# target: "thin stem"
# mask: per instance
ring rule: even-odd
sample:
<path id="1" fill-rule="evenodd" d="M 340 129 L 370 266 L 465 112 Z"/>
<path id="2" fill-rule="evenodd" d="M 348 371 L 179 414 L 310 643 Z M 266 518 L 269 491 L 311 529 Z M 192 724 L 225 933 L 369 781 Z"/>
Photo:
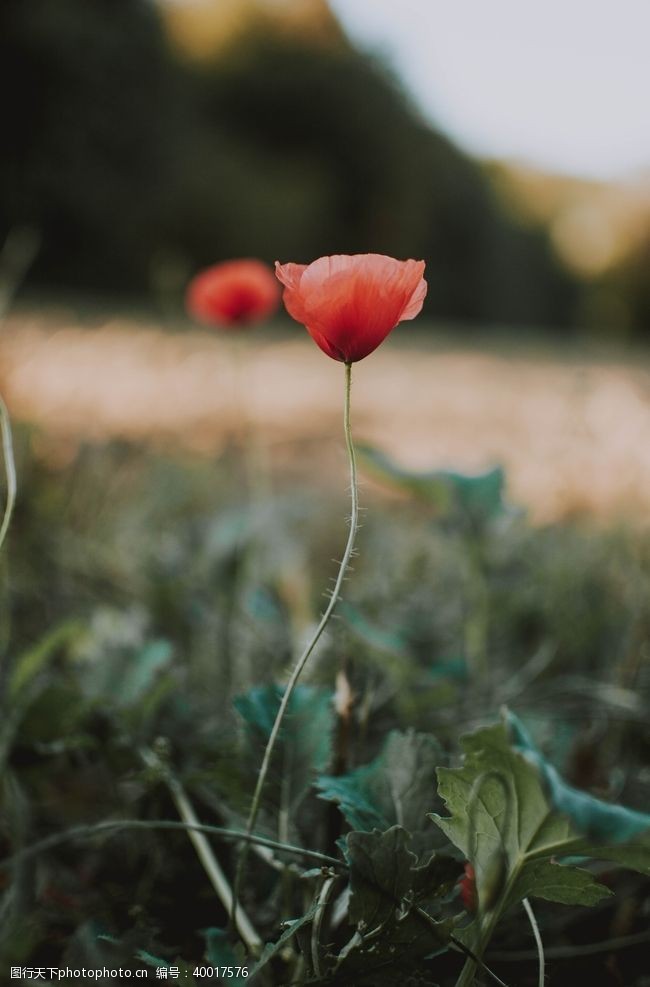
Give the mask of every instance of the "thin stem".
<path id="1" fill-rule="evenodd" d="M 315 977 L 320 978 L 322 975 L 320 964 L 320 935 L 324 915 L 336 878 L 333 876 L 326 878 L 323 884 L 318 897 L 317 906 L 312 925 L 311 942 L 311 951 L 312 965 Z"/>
<path id="2" fill-rule="evenodd" d="M 350 412 L 351 382 L 351 363 L 345 363 L 344 431 L 349 463 L 351 495 L 351 510 L 348 539 L 333 590 L 326 608 L 317 627 L 296 663 L 285 690 L 267 743 L 257 781 L 246 826 L 246 833 L 250 836 L 256 823 L 260 808 L 262 795 L 279 732 L 295 687 L 306 664 L 328 623 L 338 601 L 344 580 L 353 552 L 359 512 L 356 460 L 351 431 Z M 235 921 L 238 902 L 245 871 L 247 855 L 247 846 L 243 845 L 239 857 L 234 885 L 234 894 L 233 921 Z"/>
<path id="3" fill-rule="evenodd" d="M 233 894 L 228 881 L 205 835 L 201 832 L 191 828 L 187 832 L 206 874 L 228 915 L 231 911 L 233 903 Z M 153 751 L 144 749 L 140 752 L 145 764 L 161 771 L 178 812 L 184 823 L 191 827 L 198 825 L 199 821 L 193 806 L 181 783 L 162 763 Z M 262 948 L 262 940 L 244 910 L 240 907 L 237 919 L 237 930 L 248 951 L 255 954 Z"/>
<path id="4" fill-rule="evenodd" d="M 0 426 L 2 441 L 3 456 L 5 468 L 7 487 L 7 494 L 5 508 L 0 530 L 0 549 L 4 542 L 10 522 L 15 502 L 17 486 L 11 427 L 9 415 L 4 399 L 0 395 Z"/>
<path id="5" fill-rule="evenodd" d="M 521 901 L 526 912 L 531 925 L 537 948 L 539 962 L 538 987 L 544 987 L 545 979 L 545 962 L 544 949 L 538 924 L 528 898 L 525 898 Z"/>
<path id="6" fill-rule="evenodd" d="M 322 866 L 331 866 L 346 871 L 347 867 L 344 862 L 326 854 L 286 844 L 260 836 L 207 824 L 192 823 L 168 820 L 146 820 L 123 819 L 102 821 L 98 823 L 80 825 L 49 836 L 31 845 L 0 861 L 0 871 L 13 865 L 35 857 L 42 853 L 74 840 L 91 838 L 96 835 L 130 829 L 195 831 L 234 841 L 255 844 L 308 859 Z"/>

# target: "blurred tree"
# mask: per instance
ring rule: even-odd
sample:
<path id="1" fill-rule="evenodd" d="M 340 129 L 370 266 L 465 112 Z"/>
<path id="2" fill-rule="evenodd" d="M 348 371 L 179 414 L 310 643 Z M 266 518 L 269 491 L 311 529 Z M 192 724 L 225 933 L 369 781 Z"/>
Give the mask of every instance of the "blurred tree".
<path id="1" fill-rule="evenodd" d="M 6 149 L 0 160 L 0 231 L 28 222 L 40 228 L 44 246 L 33 276 L 40 281 L 70 287 L 146 291 L 169 275 L 236 254 L 307 261 L 325 253 L 373 251 L 427 259 L 430 313 L 457 320 L 566 325 L 573 311 L 570 283 L 555 260 L 544 233 L 521 230 L 504 214 L 482 169 L 426 124 L 387 69 L 353 49 L 342 36 L 306 42 L 260 20 L 210 61 L 183 66 L 169 51 L 154 5 L 143 0 L 6 0 L 0 8 L 0 63 L 5 93 L 9 93 L 2 129 Z"/>
<path id="2" fill-rule="evenodd" d="M 230 52 L 203 71 L 203 103 L 208 127 L 237 141 L 248 166 L 229 186 L 235 197 L 231 202 L 247 237 L 261 255 L 310 259 L 322 253 L 372 251 L 425 258 L 428 262 L 429 310 L 439 316 L 467 320 L 567 326 L 572 318 L 574 302 L 572 279 L 563 271 L 544 232 L 522 229 L 501 208 L 483 171 L 450 142 L 427 126 L 385 68 L 347 46 L 306 45 L 268 33 L 243 36 Z M 275 173 L 277 195 L 265 205 L 248 190 L 268 185 L 269 173 Z"/>
<path id="3" fill-rule="evenodd" d="M 177 111 L 177 81 L 153 7 L 142 0 L 3 0 L 0 12 L 0 69 L 5 96 L 2 132 L 5 149 L 0 161 L 0 224 L 6 228 L 26 221 L 42 231 L 43 248 L 35 274 L 57 284 L 97 287 L 142 287 L 152 246 L 157 239 L 173 162 L 173 143 L 183 117 Z"/>

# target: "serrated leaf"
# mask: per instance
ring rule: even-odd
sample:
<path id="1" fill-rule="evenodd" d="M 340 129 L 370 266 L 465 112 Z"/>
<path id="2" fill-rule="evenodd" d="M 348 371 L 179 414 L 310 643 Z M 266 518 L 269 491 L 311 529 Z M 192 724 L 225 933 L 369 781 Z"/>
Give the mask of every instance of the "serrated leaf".
<path id="1" fill-rule="evenodd" d="M 567 867 L 544 859 L 529 862 L 513 885 L 506 907 L 532 896 L 563 904 L 592 906 L 613 893 L 608 888 L 596 880 L 590 872 L 576 867 Z"/>
<path id="2" fill-rule="evenodd" d="M 461 768 L 439 770 L 439 791 L 450 813 L 447 818 L 435 817 L 439 826 L 472 864 L 475 871 L 479 902 L 482 907 L 491 907 L 501 888 L 508 888 L 507 900 L 502 907 L 513 904 L 522 897 L 536 896 L 538 889 L 535 878 L 539 878 L 540 896 L 552 900 L 553 887 L 546 869 L 535 870 L 532 866 L 534 860 L 553 855 L 555 847 L 570 842 L 572 836 L 569 821 L 554 812 L 546 797 L 538 774 L 522 755 L 509 746 L 506 724 L 497 724 L 463 738 L 464 759 Z M 584 884 L 581 871 L 575 879 L 571 877 L 571 868 L 565 867 L 561 882 L 556 879 L 555 886 L 562 902 L 571 891 L 573 881 L 576 888 Z M 526 893 L 517 898 L 514 893 L 517 888 Z"/>
<path id="3" fill-rule="evenodd" d="M 536 747 L 521 721 L 510 710 L 505 715 L 513 747 L 524 754 L 528 761 L 532 763 L 541 775 L 552 803 L 556 810 L 570 818 L 578 832 L 593 841 L 603 841 L 614 844 L 627 842 L 642 833 L 650 833 L 650 815 L 618 805 L 607 803 L 573 787 L 563 780 L 555 768 L 543 756 Z"/>
<path id="4" fill-rule="evenodd" d="M 376 934 L 364 937 L 358 934 L 351 947 L 343 951 L 337 959 L 335 969 L 323 982 L 334 987 L 347 987 L 353 983 L 356 987 L 391 987 L 408 983 L 411 976 L 417 977 L 416 983 L 433 983 L 432 979 L 422 981 L 426 971 L 424 964 L 427 958 L 447 949 L 452 928 L 452 922 L 432 922 L 422 912 L 412 910 L 402 916 L 396 916 Z"/>
<path id="5" fill-rule="evenodd" d="M 276 792 L 281 790 L 288 800 L 287 809 L 294 809 L 311 786 L 315 774 L 327 767 L 331 757 L 334 714 L 331 691 L 304 685 L 299 685 L 293 693 L 279 734 L 269 772 L 267 789 L 273 792 L 274 780 Z M 234 700 L 234 705 L 244 720 L 246 740 L 255 765 L 259 763 L 259 756 L 269 738 L 282 697 L 282 690 L 274 685 L 254 688 Z"/>
<path id="6" fill-rule="evenodd" d="M 495 861 L 501 859 L 503 868 L 502 883 L 506 893 L 499 907 L 507 907 L 526 897 L 540 897 L 563 903 L 593 904 L 609 893 L 584 870 L 554 860 L 574 854 L 622 863 L 646 873 L 650 873 L 650 841 L 645 833 L 636 836 L 633 844 L 616 846 L 592 845 L 580 834 L 570 818 L 558 811 L 549 798 L 546 776 L 530 756 L 510 746 L 510 719 L 507 715 L 506 722 L 480 730 L 462 740 L 465 755 L 461 768 L 439 771 L 439 791 L 450 813 L 448 818 L 437 818 L 437 823 L 474 866 L 480 903 L 484 906 L 494 888 Z"/>
<path id="7" fill-rule="evenodd" d="M 349 916 L 352 923 L 368 930 L 376 930 L 389 921 L 412 886 L 411 870 L 417 859 L 407 847 L 411 837 L 403 828 L 396 826 L 384 832 L 352 832 L 347 835 L 347 844 L 350 867 L 350 879 L 351 895 L 349 905 Z"/>
<path id="8" fill-rule="evenodd" d="M 350 869 L 350 887 L 351 893 L 348 911 L 350 920 L 361 931 L 377 930 L 393 919 L 397 910 L 404 912 L 417 905 L 425 904 L 429 907 L 449 891 L 458 878 L 460 870 L 458 862 L 452 858 L 434 855 L 424 864 L 418 867 L 416 857 L 410 848 L 411 836 L 401 827 L 395 826 L 384 832 L 353 832 L 348 834 L 345 844 L 345 853 Z"/>
<path id="9" fill-rule="evenodd" d="M 440 855 L 434 853 L 428 861 L 412 869 L 412 885 L 413 899 L 416 904 L 429 903 L 432 899 L 441 897 L 447 894 L 457 882 L 463 871 L 458 860 L 447 855 Z"/>
<path id="10" fill-rule="evenodd" d="M 431 816 L 469 860 L 474 855 L 491 858 L 495 852 L 503 849 L 511 862 L 530 850 L 540 850 L 547 845 L 554 845 L 570 836 L 569 822 L 552 813 L 539 778 L 530 764 L 509 746 L 504 724 L 496 724 L 460 738 L 464 754 L 462 766 L 454 769 L 438 769 L 438 791 L 450 813 L 450 817 Z M 474 830 L 469 825 L 470 799 L 474 799 Z M 478 779 L 482 779 L 480 790 L 474 789 Z"/>
<path id="11" fill-rule="evenodd" d="M 383 832 L 396 825 L 402 826 L 412 834 L 414 852 L 418 855 L 439 845 L 435 829 L 427 823 L 427 815 L 436 802 L 436 768 L 444 758 L 440 747 L 432 736 L 410 732 L 391 731 L 380 755 L 370 763 L 342 776 L 323 776 L 316 781 L 322 799 L 336 802 L 349 825 L 355 830 L 368 832 L 376 829 Z"/>

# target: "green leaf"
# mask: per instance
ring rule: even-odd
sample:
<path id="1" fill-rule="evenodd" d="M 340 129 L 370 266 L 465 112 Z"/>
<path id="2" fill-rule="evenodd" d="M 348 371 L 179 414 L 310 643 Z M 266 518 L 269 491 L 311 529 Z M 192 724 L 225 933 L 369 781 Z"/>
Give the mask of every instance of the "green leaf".
<path id="1" fill-rule="evenodd" d="M 315 774 L 328 766 L 331 757 L 334 714 L 331 691 L 304 685 L 299 685 L 292 694 L 276 745 L 270 768 L 267 789 L 271 792 L 281 792 L 288 800 L 287 808 L 292 811 L 302 799 L 312 783 Z M 245 722 L 245 734 L 253 764 L 257 769 L 260 753 L 267 743 L 282 697 L 282 690 L 274 685 L 254 688 L 233 702 Z"/>
<path id="2" fill-rule="evenodd" d="M 406 916 L 393 922 L 390 928 L 384 928 L 381 934 L 365 938 L 359 936 L 345 953 L 337 958 L 334 970 L 321 982 L 329 987 L 394 987 L 398 984 L 402 987 L 411 983 L 420 987 L 436 987 L 436 982 L 426 965 L 426 960 L 447 949 L 451 929 L 449 923 L 430 924 L 424 917 L 410 911 Z"/>
<path id="3" fill-rule="evenodd" d="M 595 881 L 592 874 L 585 870 L 558 864 L 544 859 L 529 862 L 516 880 L 512 888 L 507 904 L 514 904 L 521 900 L 532 896 L 569 905 L 581 905 L 592 906 L 613 893 L 600 882 Z"/>
<path id="4" fill-rule="evenodd" d="M 462 739 L 464 758 L 461 768 L 438 770 L 439 790 L 450 814 L 447 818 L 435 817 L 436 822 L 474 867 L 480 908 L 492 908 L 505 889 L 505 896 L 500 907 L 505 908 L 526 897 L 540 897 L 559 902 L 574 900 L 583 892 L 583 903 L 591 903 L 608 894 L 592 880 L 586 881 L 585 872 L 572 867 L 556 864 L 540 868 L 539 861 L 556 855 L 559 847 L 571 846 L 576 841 L 569 820 L 555 812 L 548 800 L 539 774 L 523 755 L 510 747 L 507 726 L 502 723 L 476 732 Z"/>
<path id="5" fill-rule="evenodd" d="M 412 881 L 411 869 L 416 862 L 416 856 L 406 848 L 411 836 L 402 828 L 396 825 L 383 833 L 352 832 L 347 835 L 347 846 L 349 855 L 351 896 L 349 906 L 349 916 L 352 923 L 368 931 L 373 931 L 384 926 L 391 918 L 411 887 Z"/>
<path id="6" fill-rule="evenodd" d="M 99 699 L 123 709 L 135 706 L 156 686 L 161 672 L 170 665 L 173 654 L 172 644 L 165 639 L 157 639 L 147 643 L 137 651 L 116 652 L 104 660 L 95 659 L 82 664 L 80 670 L 87 694 L 94 699 Z"/>
<path id="7" fill-rule="evenodd" d="M 158 969 L 169 969 L 172 964 L 168 961 L 155 956 L 147 951 L 139 948 L 135 953 L 136 958 L 149 966 Z M 120 941 L 112 937 L 104 936 L 101 938 L 112 942 L 117 943 Z"/>
<path id="8" fill-rule="evenodd" d="M 149 642 L 126 663 L 125 672 L 119 690 L 119 703 L 123 706 L 130 706 L 136 704 L 153 686 L 160 672 L 169 665 L 173 654 L 173 649 L 171 643 L 163 638 Z"/>
<path id="9" fill-rule="evenodd" d="M 322 799 L 336 802 L 349 825 L 355 830 L 368 832 L 374 829 L 383 832 L 396 825 L 403 827 L 413 835 L 413 850 L 418 856 L 439 846 L 435 828 L 427 824 L 428 813 L 436 803 L 436 768 L 445 758 L 435 738 L 425 733 L 391 731 L 380 755 L 370 763 L 342 776 L 323 776 L 316 781 Z"/>
<path id="10" fill-rule="evenodd" d="M 229 939 L 227 931 L 216 927 L 212 927 L 201 931 L 206 941 L 206 959 L 209 964 L 216 967 L 245 967 L 246 963 L 242 956 L 238 956 L 236 951 Z M 228 984 L 234 987 L 241 987 L 246 982 L 248 978 L 238 977 L 228 978 Z"/>
<path id="11" fill-rule="evenodd" d="M 20 656 L 17 660 L 12 670 L 9 682 L 9 695 L 12 700 L 35 678 L 60 651 L 64 647 L 76 641 L 84 631 L 83 625 L 79 621 L 70 620 L 60 625 L 46 635 L 34 646 Z"/>
<path id="12" fill-rule="evenodd" d="M 524 754 L 527 760 L 534 765 L 542 778 L 551 801 L 556 810 L 570 818 L 578 832 L 593 841 L 605 841 L 612 844 L 628 842 L 638 835 L 644 833 L 650 834 L 650 815 L 614 804 L 607 803 L 575 788 L 564 781 L 556 770 L 540 753 L 520 720 L 510 711 L 506 711 L 505 716 L 513 747 Z"/>
<path id="13" fill-rule="evenodd" d="M 433 855 L 424 865 L 418 866 L 416 857 L 410 848 L 411 836 L 401 827 L 395 826 L 384 832 L 351 832 L 346 837 L 347 856 L 350 868 L 350 888 L 349 919 L 361 931 L 376 931 L 394 917 L 396 910 L 406 911 L 414 904 L 426 904 L 430 906 L 447 893 L 458 879 L 460 871 L 459 862 L 449 857 Z"/>
<path id="14" fill-rule="evenodd" d="M 386 629 L 370 622 L 365 615 L 355 606 L 342 600 L 339 605 L 339 610 L 352 631 L 371 649 L 408 659 L 410 653 L 408 643 L 404 635 L 393 629 Z"/>
<path id="15" fill-rule="evenodd" d="M 498 466 L 482 474 L 468 475 L 450 471 L 438 470 L 427 472 L 415 472 L 402 469 L 377 448 L 363 444 L 357 444 L 357 453 L 360 464 L 366 471 L 377 479 L 401 490 L 433 506 L 441 513 L 458 511 L 488 519 L 504 510 L 503 493 L 506 478 L 502 467 Z"/>
<path id="16" fill-rule="evenodd" d="M 318 901 L 314 900 L 305 914 L 296 920 L 292 920 L 282 923 L 287 927 L 276 942 L 266 944 L 258 961 L 251 971 L 247 983 L 258 983 L 260 973 L 268 964 L 299 931 L 306 925 L 312 922 L 319 907 Z"/>

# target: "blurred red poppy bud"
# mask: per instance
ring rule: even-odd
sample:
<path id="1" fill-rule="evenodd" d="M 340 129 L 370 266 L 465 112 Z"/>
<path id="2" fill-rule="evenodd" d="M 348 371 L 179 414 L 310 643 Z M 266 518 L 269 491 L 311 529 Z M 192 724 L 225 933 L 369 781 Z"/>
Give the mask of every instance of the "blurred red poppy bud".
<path id="1" fill-rule="evenodd" d="M 198 273 L 189 284 L 186 295 L 186 306 L 189 314 L 202 323 L 225 328 L 236 328 L 264 320 L 277 309 L 280 298 L 280 290 L 271 270 L 267 265 L 257 259 L 237 259 L 216 264 Z"/>
<path id="2" fill-rule="evenodd" d="M 473 866 L 467 861 L 464 866 L 464 875 L 459 881 L 460 896 L 466 910 L 470 912 L 477 911 L 478 901 L 475 872 Z"/>
<path id="3" fill-rule="evenodd" d="M 285 287 L 284 302 L 290 315 L 305 326 L 317 345 L 331 358 L 347 363 L 359 361 L 375 350 L 399 322 L 412 319 L 420 312 L 427 290 L 427 284 L 423 277 L 425 261 L 401 260 L 378 254 L 324 256 L 308 265 L 276 263 L 276 275 Z"/>

